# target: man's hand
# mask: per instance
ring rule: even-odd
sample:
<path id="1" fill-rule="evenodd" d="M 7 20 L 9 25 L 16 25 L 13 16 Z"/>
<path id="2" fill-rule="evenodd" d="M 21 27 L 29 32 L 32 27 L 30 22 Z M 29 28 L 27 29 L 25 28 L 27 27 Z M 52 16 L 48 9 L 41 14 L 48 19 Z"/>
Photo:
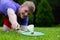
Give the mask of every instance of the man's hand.
<path id="1" fill-rule="evenodd" d="M 17 23 L 13 24 L 12 25 L 12 29 L 18 30 L 16 29 L 20 28 L 20 25 Z"/>

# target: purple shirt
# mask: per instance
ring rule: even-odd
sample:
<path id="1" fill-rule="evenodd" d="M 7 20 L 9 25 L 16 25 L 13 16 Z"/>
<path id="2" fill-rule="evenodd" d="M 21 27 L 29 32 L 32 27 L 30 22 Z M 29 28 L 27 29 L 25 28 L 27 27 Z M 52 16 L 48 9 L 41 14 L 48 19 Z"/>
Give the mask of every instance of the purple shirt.
<path id="1" fill-rule="evenodd" d="M 19 4 L 14 2 L 13 0 L 1 0 L 0 5 L 0 13 L 3 13 L 6 17 L 7 15 L 7 10 L 8 8 L 12 8 L 15 12 L 16 13 L 19 7 Z"/>
<path id="2" fill-rule="evenodd" d="M 12 8 L 15 12 L 16 14 L 18 10 L 20 5 L 12 0 L 1 0 L 0 3 L 0 14 L 5 14 L 3 15 L 7 16 L 7 10 L 8 8 Z M 22 25 L 27 25 L 28 23 L 28 17 L 26 18 L 22 21 Z"/>

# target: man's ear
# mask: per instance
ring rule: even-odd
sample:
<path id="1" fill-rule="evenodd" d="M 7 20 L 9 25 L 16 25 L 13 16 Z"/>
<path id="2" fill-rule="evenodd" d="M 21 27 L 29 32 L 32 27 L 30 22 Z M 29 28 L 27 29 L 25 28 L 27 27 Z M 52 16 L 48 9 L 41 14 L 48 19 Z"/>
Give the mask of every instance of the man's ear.
<path id="1" fill-rule="evenodd" d="M 23 5 L 20 6 L 21 8 L 25 6 Z"/>

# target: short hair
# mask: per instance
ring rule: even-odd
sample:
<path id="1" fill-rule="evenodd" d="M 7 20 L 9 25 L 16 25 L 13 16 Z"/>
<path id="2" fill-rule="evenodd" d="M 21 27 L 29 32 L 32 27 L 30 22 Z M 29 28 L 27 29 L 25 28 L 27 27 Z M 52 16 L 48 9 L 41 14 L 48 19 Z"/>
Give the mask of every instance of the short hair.
<path id="1" fill-rule="evenodd" d="M 35 10 L 35 4 L 31 1 L 25 1 L 23 4 L 23 5 L 28 7 L 31 12 L 34 12 Z"/>

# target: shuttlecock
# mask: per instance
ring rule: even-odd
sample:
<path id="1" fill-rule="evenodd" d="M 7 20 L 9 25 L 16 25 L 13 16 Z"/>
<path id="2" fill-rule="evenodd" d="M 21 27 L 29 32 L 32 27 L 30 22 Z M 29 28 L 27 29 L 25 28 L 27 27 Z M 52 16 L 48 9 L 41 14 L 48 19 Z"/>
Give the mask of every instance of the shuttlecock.
<path id="1" fill-rule="evenodd" d="M 34 32 L 34 25 L 31 25 L 27 26 L 27 28 L 31 33 Z"/>

